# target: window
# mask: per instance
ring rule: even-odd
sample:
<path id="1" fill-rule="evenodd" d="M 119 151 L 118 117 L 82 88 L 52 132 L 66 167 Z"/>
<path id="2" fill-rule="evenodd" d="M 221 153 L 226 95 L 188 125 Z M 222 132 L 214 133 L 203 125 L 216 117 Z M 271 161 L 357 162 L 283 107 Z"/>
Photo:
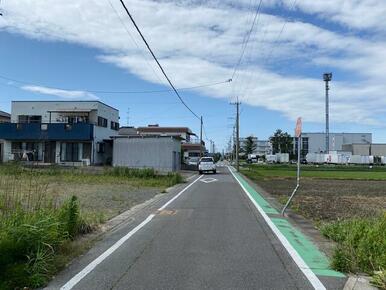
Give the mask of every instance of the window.
<path id="1" fill-rule="evenodd" d="M 35 115 L 19 115 L 18 118 L 18 122 L 21 123 L 41 123 L 42 117 L 43 116 Z"/>
<path id="2" fill-rule="evenodd" d="M 47 131 L 48 127 L 48 125 L 46 124 L 41 124 L 41 130 L 43 131 Z"/>
<path id="3" fill-rule="evenodd" d="M 67 131 L 72 130 L 72 124 L 65 124 L 65 130 Z"/>
<path id="4" fill-rule="evenodd" d="M 90 161 L 91 157 L 91 143 L 83 143 L 83 147 L 82 158 L 85 159 L 89 159 Z"/>
<path id="5" fill-rule="evenodd" d="M 79 160 L 79 143 L 67 142 L 65 143 L 61 143 L 61 161 L 72 162 L 80 161 Z"/>
<path id="6" fill-rule="evenodd" d="M 111 129 L 114 130 L 118 131 L 119 129 L 119 123 L 111 121 Z"/>
<path id="7" fill-rule="evenodd" d="M 105 143 L 103 142 L 98 142 L 97 145 L 97 153 L 104 153 L 105 151 Z"/>
<path id="8" fill-rule="evenodd" d="M 102 127 L 106 127 L 107 129 L 107 124 L 108 120 L 105 118 L 98 116 L 98 126 Z"/>
<path id="9" fill-rule="evenodd" d="M 305 155 L 308 153 L 309 149 L 309 142 L 308 137 L 304 137 L 303 139 L 302 137 L 302 154 Z"/>

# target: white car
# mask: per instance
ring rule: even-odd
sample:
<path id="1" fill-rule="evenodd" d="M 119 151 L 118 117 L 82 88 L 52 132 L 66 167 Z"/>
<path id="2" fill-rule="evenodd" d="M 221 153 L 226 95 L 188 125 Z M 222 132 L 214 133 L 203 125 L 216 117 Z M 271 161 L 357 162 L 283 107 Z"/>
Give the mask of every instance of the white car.
<path id="1" fill-rule="evenodd" d="M 211 157 L 202 157 L 199 162 L 198 167 L 200 175 L 201 174 L 205 172 L 213 172 L 215 175 L 216 173 L 216 165 L 213 158 Z"/>

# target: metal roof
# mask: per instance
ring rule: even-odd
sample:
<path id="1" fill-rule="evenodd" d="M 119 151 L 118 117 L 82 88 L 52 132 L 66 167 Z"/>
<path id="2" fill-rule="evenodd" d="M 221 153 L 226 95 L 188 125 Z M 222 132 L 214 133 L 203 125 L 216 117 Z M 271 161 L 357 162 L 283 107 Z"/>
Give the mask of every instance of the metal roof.
<path id="1" fill-rule="evenodd" d="M 5 117 L 10 118 L 11 116 L 12 115 L 8 113 L 0 110 L 0 115 L 1 117 Z"/>

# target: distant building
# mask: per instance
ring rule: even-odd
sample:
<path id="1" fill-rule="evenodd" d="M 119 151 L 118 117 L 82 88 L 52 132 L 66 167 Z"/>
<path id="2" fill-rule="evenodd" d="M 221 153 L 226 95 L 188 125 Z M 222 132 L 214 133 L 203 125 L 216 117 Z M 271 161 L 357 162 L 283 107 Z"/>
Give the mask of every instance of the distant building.
<path id="1" fill-rule="evenodd" d="M 138 127 L 137 130 L 138 134 L 143 135 L 157 135 L 174 136 L 178 136 L 182 138 L 184 143 L 185 142 L 187 143 L 191 142 L 191 138 L 192 136 L 196 136 L 197 138 L 197 135 L 192 132 L 188 127 L 161 127 L 157 124 L 153 125 L 149 125 L 146 127 Z"/>
<path id="2" fill-rule="evenodd" d="M 112 157 L 112 140 L 110 136 L 117 135 L 119 127 L 119 110 L 98 101 L 12 101 L 11 123 L 0 123 L 0 155 L 2 161 L 17 160 L 25 160 L 37 162 L 78 165 L 85 164 L 102 164 L 111 163 Z"/>
<path id="3" fill-rule="evenodd" d="M 11 114 L 8 113 L 3 111 L 0 111 L 0 123 L 9 123 L 11 120 Z"/>
<path id="4" fill-rule="evenodd" d="M 379 144 L 373 143 L 375 144 L 347 144 L 343 145 L 343 151 L 351 152 L 351 154 L 356 155 L 375 156 L 379 157 L 382 156 L 386 156 L 386 144 Z"/>
<path id="5" fill-rule="evenodd" d="M 330 133 L 329 144 L 330 151 L 346 151 L 343 149 L 343 145 L 352 144 L 368 144 L 372 143 L 372 133 Z M 326 148 L 325 141 L 325 133 L 314 133 L 302 133 L 302 138 L 301 151 L 304 156 L 308 153 L 320 153 L 324 152 Z M 297 140 L 298 139 L 294 138 L 294 152 L 297 152 Z"/>
<path id="6" fill-rule="evenodd" d="M 267 155 L 272 154 L 272 145 L 270 141 L 268 140 L 260 140 L 256 137 L 252 136 L 253 143 L 255 144 L 256 148 L 252 154 L 255 154 L 259 156 Z M 247 138 L 246 137 L 244 138 L 240 138 L 240 145 L 241 149 L 244 145 L 244 141 L 245 142 Z"/>
<path id="7" fill-rule="evenodd" d="M 128 136 L 132 136 L 139 135 L 137 129 L 135 127 L 129 126 L 123 126 L 125 127 L 120 127 L 118 133 L 120 135 Z"/>
<path id="8" fill-rule="evenodd" d="M 165 172 L 177 171 L 180 169 L 181 161 L 181 138 L 177 136 L 172 136 L 148 135 L 144 136 L 138 135 L 121 135 L 119 136 L 114 136 L 113 155 L 113 166 L 123 166 L 133 168 L 152 168 L 158 171 L 167 171 Z"/>
<path id="9" fill-rule="evenodd" d="M 196 134 L 191 131 L 188 127 L 162 127 L 157 124 L 153 125 L 149 125 L 146 127 L 137 127 L 137 133 L 144 136 L 148 135 L 173 136 L 177 136 L 182 139 L 181 144 L 183 155 L 183 159 L 182 157 L 184 163 L 189 163 L 189 159 L 198 159 L 200 156 L 200 149 L 204 155 L 206 152 L 205 144 L 204 140 L 200 146 L 200 140 L 198 139 Z"/>

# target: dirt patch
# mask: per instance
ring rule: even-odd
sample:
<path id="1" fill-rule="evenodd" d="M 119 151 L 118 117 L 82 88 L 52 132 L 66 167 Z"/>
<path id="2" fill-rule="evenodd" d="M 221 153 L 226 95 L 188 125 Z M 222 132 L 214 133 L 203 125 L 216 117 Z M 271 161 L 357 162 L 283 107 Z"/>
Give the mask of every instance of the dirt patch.
<path id="1" fill-rule="evenodd" d="M 309 178 L 303 178 L 301 182 L 301 186 L 299 191 L 293 202 L 292 208 L 303 215 L 317 221 L 322 220 L 334 220 L 343 218 L 372 216 L 386 210 L 386 181 L 340 180 L 324 180 Z M 262 180 L 255 180 L 255 182 L 268 192 L 275 196 L 280 200 L 284 200 L 290 194 L 294 187 L 296 181 L 285 178 L 270 178 Z"/>

